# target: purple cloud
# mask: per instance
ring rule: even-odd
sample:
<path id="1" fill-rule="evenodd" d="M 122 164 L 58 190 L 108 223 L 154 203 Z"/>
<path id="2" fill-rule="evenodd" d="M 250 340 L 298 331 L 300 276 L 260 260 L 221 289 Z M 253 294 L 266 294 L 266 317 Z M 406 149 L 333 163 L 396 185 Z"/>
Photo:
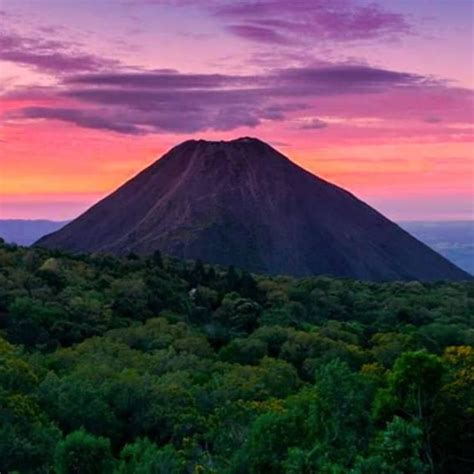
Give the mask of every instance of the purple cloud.
<path id="1" fill-rule="evenodd" d="M 252 100 L 257 96 L 262 94 L 285 95 L 299 95 L 340 94 L 358 91 L 371 92 L 389 87 L 413 85 L 427 81 L 422 76 L 359 65 L 331 65 L 279 69 L 275 69 L 265 74 L 255 75 L 189 74 L 183 74 L 174 71 L 160 72 L 108 73 L 92 73 L 70 76 L 62 82 L 70 87 L 68 94 L 74 97 L 86 100 L 104 100 L 113 102 L 133 98 L 160 102 L 168 100 L 170 90 L 174 96 L 177 92 L 190 100 L 197 97 L 201 99 L 219 100 L 242 101 L 247 97 Z"/>
<path id="2" fill-rule="evenodd" d="M 74 51 L 69 43 L 39 38 L 31 38 L 12 33 L 4 32 L 0 34 L 0 60 L 12 62 L 31 67 L 42 72 L 57 74 L 77 73 L 83 71 L 95 71 L 107 68 L 118 68 L 119 62 L 114 60 L 106 59 L 90 54 Z"/>
<path id="3" fill-rule="evenodd" d="M 312 119 L 306 122 L 299 127 L 300 129 L 305 130 L 312 130 L 325 128 L 329 125 L 327 123 L 321 120 L 316 118 L 312 118 Z"/>
<path id="4" fill-rule="evenodd" d="M 11 114 L 12 118 L 34 118 L 58 120 L 73 123 L 81 127 L 87 128 L 107 130 L 125 134 L 143 134 L 144 132 L 138 127 L 132 124 L 123 123 L 115 119 L 102 115 L 85 111 L 80 109 L 66 108 L 32 107 L 22 108 L 20 114 Z"/>
<path id="5" fill-rule="evenodd" d="M 400 72 L 360 65 L 333 65 L 317 67 L 294 68 L 282 69 L 277 74 L 284 80 L 312 83 L 321 82 L 332 84 L 345 84 L 349 85 L 359 83 L 370 84 L 406 84 L 418 82 L 424 78 L 420 76 L 408 73 Z"/>
<path id="6" fill-rule="evenodd" d="M 255 127 L 260 123 L 260 112 L 258 107 L 234 104 L 226 104 L 215 107 L 215 104 L 197 103 L 190 105 L 184 99 L 183 103 L 176 101 L 164 107 L 142 108 L 131 103 L 109 104 L 108 108 L 95 106 L 84 108 L 60 107 L 27 107 L 5 115 L 5 119 L 41 119 L 58 120 L 74 124 L 80 127 L 106 130 L 122 134 L 141 135 L 160 132 L 189 133 L 210 129 L 222 131 L 231 130 L 240 126 Z"/>
<path id="7" fill-rule="evenodd" d="M 301 67 L 276 70 L 269 76 L 276 88 L 275 95 L 281 94 L 286 95 L 308 96 L 349 94 L 358 93 L 362 94 L 379 92 L 396 87 L 418 85 L 428 81 L 422 76 L 359 65 L 329 65 L 318 67 Z"/>
<path id="8" fill-rule="evenodd" d="M 229 130 L 243 126 L 255 127 L 263 120 L 282 120 L 292 111 L 301 111 L 307 107 L 304 101 L 299 103 L 294 99 L 353 93 L 375 93 L 403 85 L 416 84 L 423 80 L 418 76 L 372 68 L 366 66 L 328 65 L 320 68 L 312 67 L 275 70 L 266 74 L 249 76 L 227 75 L 183 74 L 172 72 L 160 73 L 152 72 L 148 73 L 84 74 L 67 78 L 64 82 L 68 87 L 60 93 L 64 96 L 94 106 L 108 109 L 115 108 L 118 118 L 128 116 L 129 123 L 138 126 L 141 133 L 152 133 L 162 131 L 187 132 L 211 129 L 216 130 Z"/>
<path id="9" fill-rule="evenodd" d="M 430 117 L 426 117 L 422 120 L 426 123 L 433 124 L 441 123 L 442 121 L 443 120 L 439 117 L 433 116 L 428 116 Z"/>
<path id="10" fill-rule="evenodd" d="M 234 76 L 218 74 L 181 74 L 177 71 L 171 70 L 136 73 L 114 73 L 94 74 L 74 75 L 64 80 L 64 84 L 79 84 L 97 86 L 113 86 L 143 89 L 149 88 L 158 89 L 205 89 L 222 87 L 232 85 L 241 85 L 250 84 L 251 77 L 239 76 Z"/>
<path id="11" fill-rule="evenodd" d="M 21 109 L 14 118 L 39 118 L 61 120 L 83 127 L 104 129 L 127 134 L 141 134 L 167 132 L 186 133 L 208 130 L 230 130 L 240 127 L 255 127 L 263 121 L 281 121 L 293 114 L 309 108 L 317 114 L 330 115 L 333 102 L 327 103 L 330 97 L 341 95 L 357 99 L 357 107 L 368 110 L 370 103 L 373 116 L 394 114 L 390 109 L 378 107 L 375 98 L 368 101 L 364 96 L 399 92 L 405 94 L 411 90 L 416 95 L 434 85 L 422 76 L 370 67 L 365 65 L 327 64 L 318 66 L 278 69 L 259 75 L 183 74 L 172 70 L 128 73 L 89 73 L 66 76 L 55 92 L 56 102 L 75 103 L 75 107 L 38 107 Z M 323 128 L 327 124 L 316 119 L 301 126 L 306 129 Z M 348 105 L 345 115 L 353 113 L 354 106 Z M 345 102 L 337 101 L 343 110 Z"/>
<path id="12" fill-rule="evenodd" d="M 235 35 L 248 40 L 266 43 L 281 44 L 288 44 L 289 42 L 287 37 L 278 33 L 275 29 L 262 26 L 245 24 L 233 24 L 227 26 L 226 29 Z"/>
<path id="13" fill-rule="evenodd" d="M 228 107 L 224 107 L 218 111 L 214 121 L 213 128 L 218 131 L 228 131 L 243 126 L 250 127 L 254 127 L 260 124 L 259 110 L 251 107 L 241 106 L 232 106 Z"/>
<path id="14" fill-rule="evenodd" d="M 197 2 L 190 0 L 137 0 L 143 3 L 172 6 L 179 8 L 189 8 L 198 7 L 203 8 L 222 21 L 224 29 L 235 35 L 252 41 L 269 44 L 285 44 L 298 43 L 303 44 L 309 40 L 315 40 L 343 42 L 397 37 L 410 33 L 411 29 L 405 16 L 386 9 L 376 2 L 366 3 L 359 0 L 298 0 L 293 2 L 286 0 L 242 0 L 236 1 L 214 0 L 204 0 Z"/>
<path id="15" fill-rule="evenodd" d="M 106 88 L 93 88 L 79 89 L 73 88 L 60 93 L 65 96 L 89 103 L 113 106 L 117 105 L 130 107 L 139 110 L 160 110 L 165 113 L 178 109 L 187 113 L 211 106 L 216 107 L 223 107 L 234 104 L 258 103 L 264 100 L 261 96 L 265 89 L 226 89 L 196 90 L 183 90 L 171 89 L 165 90 Z"/>
<path id="16" fill-rule="evenodd" d="M 363 40 L 405 34 L 411 30 L 403 15 L 387 11 L 377 4 L 359 5 L 355 0 L 301 0 L 297 2 L 289 2 L 285 0 L 267 0 L 261 1 L 245 0 L 216 6 L 212 2 L 210 6 L 216 16 L 226 21 L 234 22 L 239 21 L 238 29 L 226 26 L 228 30 L 237 35 L 255 41 L 281 43 L 291 41 L 305 42 L 306 39 L 341 41 Z"/>

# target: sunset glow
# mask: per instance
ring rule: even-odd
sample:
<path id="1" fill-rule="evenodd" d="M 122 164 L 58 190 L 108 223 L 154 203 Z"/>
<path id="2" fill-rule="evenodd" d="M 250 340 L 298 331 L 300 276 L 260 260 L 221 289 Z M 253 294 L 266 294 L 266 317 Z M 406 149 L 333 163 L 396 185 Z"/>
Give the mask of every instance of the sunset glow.
<path id="1" fill-rule="evenodd" d="M 0 142 L 0 218 L 25 218 L 70 219 L 119 186 L 179 142 L 192 138 L 223 140 L 252 135 L 270 143 L 305 169 L 345 188 L 395 220 L 461 220 L 474 218 L 473 93 L 472 26 L 473 4 L 470 0 L 443 1 L 380 1 L 376 3 L 354 0 L 302 0 L 294 3 L 277 0 L 252 1 L 122 0 L 43 1 L 7 0 L 1 3 L 0 68 L 2 87 Z"/>

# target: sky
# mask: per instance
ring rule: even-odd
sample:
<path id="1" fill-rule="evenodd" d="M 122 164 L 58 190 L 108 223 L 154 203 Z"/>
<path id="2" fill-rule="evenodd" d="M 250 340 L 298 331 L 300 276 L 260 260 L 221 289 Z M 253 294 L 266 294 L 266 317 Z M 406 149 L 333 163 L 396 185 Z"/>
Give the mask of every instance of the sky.
<path id="1" fill-rule="evenodd" d="M 52 219 L 59 220 L 74 218 L 175 145 L 190 138 L 226 140 L 244 136 L 258 137 L 272 145 L 305 169 L 349 190 L 393 220 L 465 220 L 474 218 L 473 76 L 474 4 L 471 0 L 292 0 L 75 0 L 0 0 L 0 218 Z"/>

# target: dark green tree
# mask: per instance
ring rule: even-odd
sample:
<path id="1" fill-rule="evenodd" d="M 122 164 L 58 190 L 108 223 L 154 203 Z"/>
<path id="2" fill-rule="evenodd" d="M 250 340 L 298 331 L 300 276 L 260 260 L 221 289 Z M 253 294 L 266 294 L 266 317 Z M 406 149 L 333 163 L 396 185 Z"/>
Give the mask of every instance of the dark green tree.
<path id="1" fill-rule="evenodd" d="M 114 462 L 111 451 L 110 442 L 108 439 L 94 436 L 81 429 L 73 432 L 67 436 L 57 445 L 55 453 L 55 469 L 58 474 L 103 474 L 112 472 Z"/>
<path id="2" fill-rule="evenodd" d="M 141 439 L 137 439 L 134 443 L 126 445 L 122 450 L 120 454 L 120 462 L 117 470 L 117 474 L 184 474 L 186 471 L 186 461 L 182 454 L 179 453 L 170 445 L 160 448 L 149 440 L 145 438 Z"/>

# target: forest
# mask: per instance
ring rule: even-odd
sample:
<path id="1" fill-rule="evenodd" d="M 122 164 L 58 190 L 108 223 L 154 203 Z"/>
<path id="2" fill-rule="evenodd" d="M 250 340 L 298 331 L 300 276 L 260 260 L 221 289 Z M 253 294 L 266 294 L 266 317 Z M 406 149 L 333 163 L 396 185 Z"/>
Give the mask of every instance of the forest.
<path id="1" fill-rule="evenodd" d="M 133 254 L 120 258 L 99 254 L 77 255 L 0 243 L 0 469 L 1 473 L 238 474 L 313 474 L 399 474 L 426 473 L 471 474 L 474 469 L 474 283 L 414 282 L 375 283 L 325 277 L 300 278 L 253 275 L 243 271 L 166 257 L 158 251 L 146 258 Z"/>

